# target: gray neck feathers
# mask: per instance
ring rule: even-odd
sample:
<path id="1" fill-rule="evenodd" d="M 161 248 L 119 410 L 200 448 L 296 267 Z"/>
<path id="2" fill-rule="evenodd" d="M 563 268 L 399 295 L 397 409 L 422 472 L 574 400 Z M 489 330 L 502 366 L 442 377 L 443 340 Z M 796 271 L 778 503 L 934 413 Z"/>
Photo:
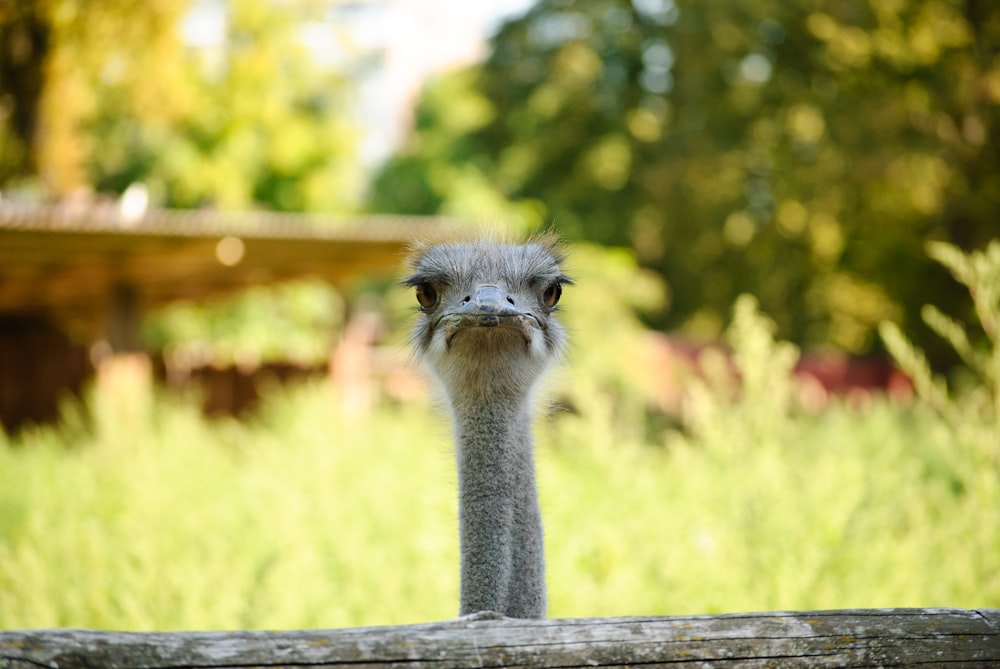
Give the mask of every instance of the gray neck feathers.
<path id="1" fill-rule="evenodd" d="M 461 614 L 487 610 L 498 611 L 510 617 L 525 618 L 542 618 L 546 611 L 543 536 L 536 486 L 529 400 L 525 398 L 513 406 L 503 403 L 490 405 L 453 398 L 452 407 L 456 424 L 461 555 Z"/>

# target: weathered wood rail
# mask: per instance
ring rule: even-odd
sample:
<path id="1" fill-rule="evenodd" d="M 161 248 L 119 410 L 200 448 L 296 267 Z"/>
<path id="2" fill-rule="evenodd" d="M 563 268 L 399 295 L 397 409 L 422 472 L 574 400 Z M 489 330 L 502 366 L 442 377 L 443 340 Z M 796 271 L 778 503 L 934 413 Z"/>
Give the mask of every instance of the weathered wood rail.
<path id="1" fill-rule="evenodd" d="M 897 667 L 1000 667 L 1000 609 L 880 609 L 736 614 L 709 616 L 583 619 L 513 620 L 486 613 L 446 622 L 400 626 L 288 632 L 212 632 L 128 633 L 75 630 L 37 630 L 0 632 L 0 669 L 77 669 L 103 667 L 146 669 L 285 667 L 354 667 L 455 669 L 469 667 L 581 667 L 668 666 L 672 668 Z"/>

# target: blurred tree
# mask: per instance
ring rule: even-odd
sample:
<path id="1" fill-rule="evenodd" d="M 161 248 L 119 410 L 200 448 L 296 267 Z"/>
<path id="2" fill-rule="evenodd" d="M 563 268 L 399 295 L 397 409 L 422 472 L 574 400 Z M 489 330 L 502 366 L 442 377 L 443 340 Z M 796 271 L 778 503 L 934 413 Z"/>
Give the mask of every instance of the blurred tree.
<path id="1" fill-rule="evenodd" d="M 64 195 L 87 184 L 86 160 L 95 147 L 84 130 L 84 123 L 102 112 L 106 90 L 128 90 L 132 115 L 143 114 L 156 119 L 170 118 L 177 108 L 176 83 L 179 74 L 180 44 L 176 31 L 162 29 L 176 23 L 188 4 L 182 0 L 112 0 L 96 3 L 78 1 L 14 0 L 0 7 L 0 185 L 35 178 L 51 195 Z"/>
<path id="2" fill-rule="evenodd" d="M 112 0 L 96 3 L 73 0 L 31 2 L 16 0 L 9 11 L 0 9 L 0 47 L 4 56 L 0 92 L 0 186 L 35 177 L 47 195 L 63 196 L 84 186 L 119 193 L 135 180 L 145 182 L 156 200 L 170 206 L 188 207 L 209 204 L 229 209 L 259 206 L 287 210 L 345 209 L 357 200 L 362 178 L 356 167 L 356 132 L 346 113 L 347 78 L 330 66 L 320 63 L 315 45 L 303 38 L 305 27 L 321 31 L 320 41 L 336 52 L 339 35 L 325 16 L 324 2 L 221 2 L 225 28 L 218 44 L 192 45 L 183 41 L 179 24 L 193 4 L 188 0 Z"/>
<path id="3" fill-rule="evenodd" d="M 115 151 L 93 156 L 93 171 L 99 188 L 120 191 L 132 180 L 144 180 L 172 206 L 188 207 L 209 204 L 229 209 L 262 206 L 282 210 L 342 210 L 354 202 L 362 184 L 355 151 L 356 132 L 346 113 L 347 80 L 338 72 L 319 63 L 302 37 L 301 30 L 311 20 L 322 26 L 331 45 L 338 39 L 333 26 L 321 23 L 321 3 L 232 2 L 227 5 L 226 30 L 220 45 L 188 54 L 187 110 L 174 124 L 146 123 L 139 117 L 111 113 L 103 115 L 93 125 L 94 134 Z"/>
<path id="4" fill-rule="evenodd" d="M 509 200 L 545 204 L 540 215 L 570 238 L 632 246 L 646 265 L 659 270 L 671 287 L 672 307 L 654 323 L 716 337 L 728 310 L 738 293 L 753 292 L 787 337 L 801 344 L 831 343 L 852 353 L 869 350 L 878 321 L 888 318 L 919 325 L 919 308 L 929 300 L 952 305 L 957 315 L 971 317 L 971 304 L 921 252 L 926 240 L 943 239 L 971 249 L 1000 234 L 1000 59 L 1000 5 L 979 0 L 851 0 L 827 6 L 808 0 L 742 0 L 720 3 L 673 0 L 542 0 L 524 16 L 506 24 L 493 39 L 491 55 L 473 79 L 441 100 L 432 88 L 421 103 L 415 138 L 376 181 L 375 202 L 397 211 L 434 211 L 445 200 L 449 185 L 433 179 L 431 165 L 474 170 Z M 441 121 L 454 106 L 476 99 L 480 122 L 449 137 Z M 402 192 L 416 183 L 420 194 L 407 202 Z M 399 188 L 398 201 L 384 195 Z"/>
<path id="5" fill-rule="evenodd" d="M 255 366 L 261 362 L 288 361 L 304 365 L 322 363 L 329 355 L 335 339 L 342 329 L 345 307 L 342 297 L 321 280 L 313 279 L 250 289 L 239 295 L 213 299 L 203 306 L 187 302 L 177 302 L 153 314 L 144 322 L 142 337 L 149 349 L 192 366 L 209 364 L 222 366 L 236 364 Z"/>
<path id="6" fill-rule="evenodd" d="M 369 205 L 374 211 L 419 214 L 443 214 L 474 219 L 499 221 L 514 227 L 536 228 L 543 221 L 544 205 L 522 197 L 515 201 L 494 179 L 495 167 L 475 134 L 494 120 L 494 105 L 474 88 L 480 71 L 476 68 L 466 70 L 449 73 L 429 83 L 415 112 L 415 130 L 408 142 L 377 174 L 372 185 Z"/>
<path id="7" fill-rule="evenodd" d="M 41 16 L 39 3 L 23 0 L 16 0 L 0 8 L 0 183 L 34 171 L 37 162 L 30 148 L 34 139 L 41 84 L 43 78 L 42 68 L 49 41 L 49 28 Z"/>

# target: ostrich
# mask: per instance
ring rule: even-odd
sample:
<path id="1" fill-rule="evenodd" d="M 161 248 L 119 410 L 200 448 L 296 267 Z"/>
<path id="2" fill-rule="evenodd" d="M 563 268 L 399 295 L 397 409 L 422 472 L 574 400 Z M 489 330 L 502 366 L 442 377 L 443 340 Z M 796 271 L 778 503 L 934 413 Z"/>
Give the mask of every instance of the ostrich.
<path id="1" fill-rule="evenodd" d="M 432 246 L 419 251 L 412 262 L 413 273 L 404 283 L 415 288 L 421 315 L 412 336 L 415 351 L 444 390 L 454 425 L 457 450 L 461 568 L 461 615 L 491 610 L 515 618 L 543 618 L 547 612 L 542 527 L 537 495 L 531 427 L 533 391 L 546 368 L 560 355 L 566 333 L 554 317 L 564 284 L 572 283 L 560 270 L 561 255 L 553 238 L 539 237 L 519 246 L 486 241 Z"/>

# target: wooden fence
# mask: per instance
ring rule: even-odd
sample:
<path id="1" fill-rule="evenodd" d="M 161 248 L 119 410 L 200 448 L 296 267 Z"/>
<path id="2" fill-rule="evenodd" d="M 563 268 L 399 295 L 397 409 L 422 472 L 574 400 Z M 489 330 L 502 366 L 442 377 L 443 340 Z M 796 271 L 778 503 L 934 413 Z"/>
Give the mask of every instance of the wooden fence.
<path id="1" fill-rule="evenodd" d="M 441 669 L 500 667 L 583 667 L 668 666 L 674 669 L 700 668 L 871 667 L 1000 667 L 1000 610 L 928 609 L 889 609 L 731 614 L 707 616 L 524 620 L 505 619 L 492 614 L 480 614 L 446 622 L 389 627 L 280 632 L 209 632 L 127 633 L 73 630 L 52 630 L 0 632 L 0 669 L 168 668 L 330 667 L 428 668 Z"/>

